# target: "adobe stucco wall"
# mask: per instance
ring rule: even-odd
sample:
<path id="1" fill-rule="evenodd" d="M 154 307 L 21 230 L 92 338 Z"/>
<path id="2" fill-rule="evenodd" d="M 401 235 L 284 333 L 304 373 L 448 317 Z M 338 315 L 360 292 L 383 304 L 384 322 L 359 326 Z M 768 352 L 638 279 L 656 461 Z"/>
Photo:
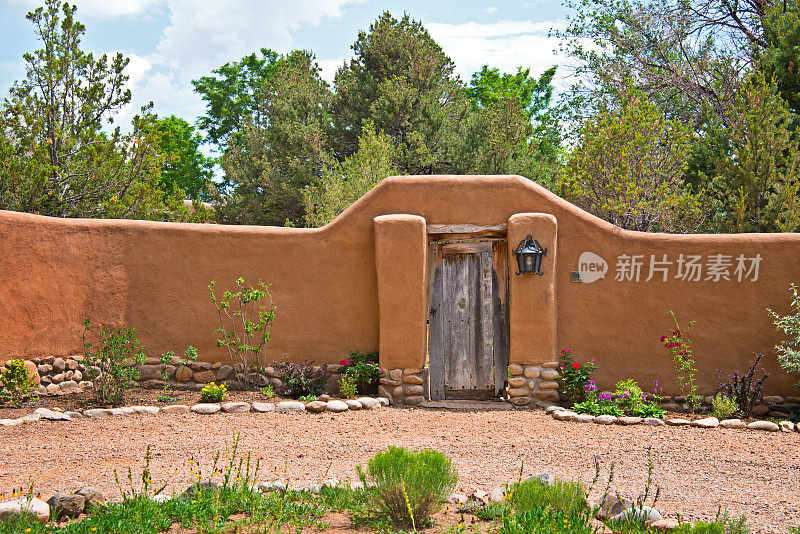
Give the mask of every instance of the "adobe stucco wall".
<path id="1" fill-rule="evenodd" d="M 778 339 L 765 308 L 788 311 L 788 283 L 800 281 L 800 234 L 682 235 L 647 234 L 623 231 L 576 208 L 527 179 L 513 176 L 390 177 L 322 229 L 223 226 L 107 220 L 66 220 L 0 211 L 0 357 L 81 354 L 80 334 L 84 317 L 106 327 L 134 325 L 151 355 L 195 345 L 203 361 L 227 360 L 214 341 L 215 318 L 205 286 L 214 279 L 220 291 L 231 287 L 237 276 L 268 281 L 278 310 L 267 357 L 335 364 L 355 347 L 363 352 L 379 349 L 379 324 L 392 322 L 386 315 L 411 309 L 424 319 L 424 284 L 380 284 L 375 261 L 384 270 L 407 264 L 422 274 L 419 219 L 410 219 L 408 240 L 388 226 L 384 232 L 374 218 L 387 214 L 419 215 L 429 224 L 499 224 L 520 213 L 545 213 L 554 216 L 558 243 L 541 243 L 557 252 L 549 254 L 544 268 L 554 268 L 555 351 L 569 347 L 581 360 L 596 357 L 600 387 L 630 375 L 646 386 L 656 378 L 674 393 L 671 366 L 658 339 L 671 325 L 666 310 L 673 309 L 683 321 L 698 320 L 693 332 L 701 389 L 709 392 L 715 387 L 715 369 L 745 368 L 755 351 L 767 353 L 768 392 L 791 393 L 793 380 L 778 368 L 772 348 Z M 686 281 L 675 278 L 678 256 L 700 255 L 704 264 L 715 253 L 733 256 L 732 276 L 738 254 L 761 255 L 758 280 L 708 280 Z M 421 365 L 425 356 L 418 323 L 404 320 L 391 333 L 392 344 L 409 343 L 411 348 L 380 346 L 392 361 L 381 361 L 386 368 Z M 593 252 L 609 263 L 606 277 L 590 284 L 569 282 L 583 252 Z M 512 312 L 511 331 L 551 332 L 544 315 Z M 615 281 L 616 264 L 621 255 L 642 255 L 641 280 Z M 539 363 L 545 356 L 535 347 L 514 346 L 512 333 L 512 362 Z M 660 271 L 648 282 L 650 254 L 673 262 L 665 282 Z M 542 278 L 517 279 L 511 271 L 511 287 L 528 293 Z M 414 257 L 405 263 L 392 256 L 391 240 Z"/>

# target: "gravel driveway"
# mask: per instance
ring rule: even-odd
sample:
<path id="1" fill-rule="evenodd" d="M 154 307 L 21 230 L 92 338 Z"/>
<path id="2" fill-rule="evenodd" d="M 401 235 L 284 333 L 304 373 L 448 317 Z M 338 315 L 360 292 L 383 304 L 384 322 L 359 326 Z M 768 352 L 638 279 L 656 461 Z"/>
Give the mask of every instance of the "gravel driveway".
<path id="1" fill-rule="evenodd" d="M 292 485 L 306 484 L 324 477 L 344 479 L 355 477 L 354 467 L 388 445 L 435 448 L 452 457 L 460 472 L 459 490 L 488 489 L 517 479 L 521 466 L 525 474 L 548 472 L 560 478 L 591 482 L 594 475 L 593 458 L 598 456 L 606 477 L 611 463 L 615 463 L 613 488 L 633 495 L 643 490 L 647 475 L 647 448 L 652 447 L 654 482 L 662 488 L 657 508 L 667 516 L 696 520 L 712 518 L 720 505 L 734 515 L 745 513 L 756 533 L 788 532 L 788 527 L 800 525 L 800 433 L 775 434 L 758 431 L 635 426 L 629 427 L 557 422 L 540 411 L 494 411 L 462 412 L 391 408 L 377 411 L 330 414 L 248 414 L 128 416 L 102 420 L 80 420 L 69 423 L 42 422 L 18 427 L 0 427 L 0 451 L 6 460 L 0 468 L 0 491 L 7 494 L 15 487 L 26 486 L 30 480 L 46 499 L 51 493 L 75 490 L 82 485 L 96 486 L 112 498 L 119 498 L 113 471 L 133 467 L 136 481 L 148 443 L 152 446 L 152 479 L 182 490 L 187 484 L 189 456 L 210 462 L 215 452 L 231 442 L 234 432 L 241 434 L 241 450 L 262 458 L 261 479 L 289 478 Z"/>

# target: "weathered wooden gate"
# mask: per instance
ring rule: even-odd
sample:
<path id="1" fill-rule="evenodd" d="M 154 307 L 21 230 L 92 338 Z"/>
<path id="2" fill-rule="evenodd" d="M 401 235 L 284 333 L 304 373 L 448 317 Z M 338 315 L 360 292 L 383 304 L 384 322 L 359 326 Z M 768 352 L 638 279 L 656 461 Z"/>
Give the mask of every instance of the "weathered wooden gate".
<path id="1" fill-rule="evenodd" d="M 429 318 L 429 358 L 431 399 L 490 399 L 499 397 L 505 385 L 508 361 L 507 258 L 507 243 L 501 238 L 479 242 L 431 242 L 431 276 Z"/>

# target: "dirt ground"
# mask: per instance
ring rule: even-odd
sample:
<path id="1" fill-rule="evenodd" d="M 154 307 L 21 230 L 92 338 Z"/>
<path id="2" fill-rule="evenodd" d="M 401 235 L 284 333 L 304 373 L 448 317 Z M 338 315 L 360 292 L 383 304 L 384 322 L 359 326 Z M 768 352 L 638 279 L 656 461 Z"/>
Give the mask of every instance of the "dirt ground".
<path id="1" fill-rule="evenodd" d="M 134 481 L 139 474 L 147 445 L 151 445 L 153 481 L 170 484 L 168 491 L 181 491 L 189 484 L 189 457 L 201 460 L 207 472 L 214 454 L 232 442 L 233 434 L 240 434 L 240 450 L 262 460 L 259 480 L 288 479 L 290 485 L 306 485 L 324 478 L 355 479 L 355 467 L 389 445 L 437 449 L 450 456 L 459 470 L 459 490 L 489 489 L 516 480 L 518 476 L 548 472 L 559 478 L 593 482 L 595 455 L 601 464 L 603 478 L 614 464 L 613 488 L 634 496 L 643 490 L 647 476 L 647 449 L 652 448 L 654 484 L 662 487 L 657 507 L 664 515 L 692 520 L 713 518 L 719 505 L 736 515 L 745 513 L 757 533 L 787 532 L 789 527 L 800 525 L 800 433 L 786 434 L 724 429 L 704 430 L 684 427 L 610 426 L 558 422 L 539 410 L 463 412 L 390 408 L 377 411 L 312 414 L 247 414 L 126 416 L 99 420 L 83 419 L 67 423 L 46 421 L 15 427 L 0 427 L 0 454 L 8 460 L 0 466 L 0 493 L 32 483 L 45 499 L 52 493 L 73 491 L 86 484 L 99 488 L 111 499 L 120 498 L 113 472 L 134 468 Z"/>

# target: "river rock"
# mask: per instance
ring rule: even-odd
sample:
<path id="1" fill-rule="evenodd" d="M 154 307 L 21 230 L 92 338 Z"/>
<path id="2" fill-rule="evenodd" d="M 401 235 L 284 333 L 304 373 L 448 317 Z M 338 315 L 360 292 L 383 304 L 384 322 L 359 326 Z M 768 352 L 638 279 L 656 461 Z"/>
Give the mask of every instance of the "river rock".
<path id="1" fill-rule="evenodd" d="M 369 397 L 361 397 L 357 399 L 361 404 L 363 408 L 369 410 L 373 410 L 380 409 L 382 405 L 379 400 Z"/>
<path id="2" fill-rule="evenodd" d="M 574 422 L 581 423 L 592 423 L 595 418 L 595 417 L 589 414 L 577 414 L 573 419 Z"/>
<path id="3" fill-rule="evenodd" d="M 718 419 L 712 416 L 713 417 L 709 417 L 693 421 L 692 420 L 691 426 L 695 427 L 704 428 L 714 428 L 718 427 L 720 423 Z"/>
<path id="4" fill-rule="evenodd" d="M 720 421 L 720 427 L 730 429 L 742 429 L 746 428 L 746 424 L 739 419 L 733 418 L 735 419 L 728 419 Z"/>
<path id="5" fill-rule="evenodd" d="M 332 400 L 327 403 L 326 410 L 337 413 L 341 412 L 348 411 L 348 405 L 344 402 L 340 400 Z"/>
<path id="6" fill-rule="evenodd" d="M 375 399 L 384 407 L 388 407 L 390 406 L 390 402 L 388 398 L 386 397 L 380 396 Z M 412 391 L 411 393 L 407 388 L 406 390 L 406 395 L 412 395 Z"/>
<path id="7" fill-rule="evenodd" d="M 271 412 L 275 411 L 275 407 L 274 403 L 253 402 L 252 407 L 254 411 L 262 413 Z"/>
<path id="8" fill-rule="evenodd" d="M 151 415 L 159 414 L 160 408 L 155 406 L 134 406 L 132 408 L 135 414 Z"/>
<path id="9" fill-rule="evenodd" d="M 50 508 L 52 514 L 56 519 L 60 519 L 64 517 L 76 517 L 82 513 L 85 507 L 85 498 L 81 495 L 74 494 L 70 495 L 62 494 L 54 494 L 47 502 Z"/>
<path id="10" fill-rule="evenodd" d="M 75 492 L 76 495 L 84 496 L 85 502 L 83 512 L 86 513 L 92 508 L 101 506 L 107 501 L 100 491 L 92 487 L 84 486 Z"/>
<path id="11" fill-rule="evenodd" d="M 47 503 L 36 498 L 22 498 L 8 502 L 0 503 L 0 520 L 5 521 L 24 514 L 30 514 L 34 516 L 38 522 L 44 524 L 49 520 L 50 514 L 50 508 Z"/>
<path id="12" fill-rule="evenodd" d="M 344 401 L 350 410 L 360 410 L 364 407 L 363 406 L 360 401 L 359 401 L 355 399 L 348 399 Z"/>
<path id="13" fill-rule="evenodd" d="M 97 409 L 90 409 L 84 410 L 83 415 L 90 418 L 100 418 L 109 417 L 113 415 L 111 409 L 104 409 L 101 408 Z"/>
<path id="14" fill-rule="evenodd" d="M 119 407 L 110 409 L 111 415 L 116 416 L 124 416 L 133 415 L 135 412 L 132 407 Z"/>
<path id="15" fill-rule="evenodd" d="M 4 426 L 9 427 L 18 426 L 24 424 L 24 421 L 21 419 L 0 419 L 0 426 Z"/>
<path id="16" fill-rule="evenodd" d="M 275 411 L 278 412 L 306 412 L 306 405 L 301 402 L 297 401 L 283 401 L 276 404 Z"/>
<path id="17" fill-rule="evenodd" d="M 615 424 L 617 420 L 617 417 L 612 415 L 601 415 L 596 417 L 593 421 L 594 423 L 604 425 L 608 425 Z"/>
<path id="18" fill-rule="evenodd" d="M 199 403 L 191 406 L 191 412 L 199 414 L 208 415 L 216 413 L 220 411 L 220 406 L 216 404 L 208 403 Z"/>
<path id="19" fill-rule="evenodd" d="M 306 404 L 306 410 L 308 411 L 317 413 L 325 411 L 327 407 L 327 403 L 322 401 L 316 400 L 317 401 L 312 401 Z"/>
<path id="20" fill-rule="evenodd" d="M 779 429 L 780 427 L 781 432 L 793 432 L 795 428 L 795 424 L 787 420 L 785 420 L 778 423 Z"/>
<path id="21" fill-rule="evenodd" d="M 45 408 L 39 408 L 34 411 L 35 414 L 39 414 L 42 419 L 46 419 L 52 421 L 70 421 L 70 418 L 63 413 L 52 410 Z"/>
<path id="22" fill-rule="evenodd" d="M 659 426 L 664 426 L 665 422 L 661 419 L 657 418 L 649 417 L 648 418 L 644 418 L 643 423 L 643 424 L 656 427 Z"/>
<path id="23" fill-rule="evenodd" d="M 503 502 L 505 495 L 505 490 L 501 487 L 496 487 L 489 492 L 488 498 L 489 502 L 498 503 Z"/>
<path id="24" fill-rule="evenodd" d="M 562 411 L 558 411 L 552 412 L 552 417 L 557 420 L 564 421 L 572 421 L 577 415 L 576 413 L 568 410 L 564 410 Z"/>
<path id="25" fill-rule="evenodd" d="M 777 424 L 769 421 L 755 421 L 748 424 L 747 427 L 748 429 L 769 431 L 772 432 L 778 432 L 780 428 Z"/>
<path id="26" fill-rule="evenodd" d="M 190 410 L 189 406 L 180 404 L 170 405 L 162 407 L 161 411 L 166 414 L 181 414 L 188 413 Z"/>
<path id="27" fill-rule="evenodd" d="M 623 521 L 629 519 L 635 519 L 643 522 L 648 525 L 656 521 L 663 519 L 662 515 L 656 510 L 648 506 L 638 506 L 627 508 L 617 515 L 610 517 L 611 521 Z"/>
<path id="28" fill-rule="evenodd" d="M 633 506 L 633 502 L 628 498 L 618 495 L 617 493 L 611 492 L 605 496 L 605 497 L 601 502 L 597 512 L 597 517 L 602 520 L 605 520 L 617 516 Z"/>
<path id="29" fill-rule="evenodd" d="M 230 402 L 222 404 L 221 408 L 223 412 L 230 413 L 246 413 L 250 412 L 251 407 L 249 403 L 245 402 Z"/>
<path id="30" fill-rule="evenodd" d="M 20 418 L 23 422 L 27 423 L 31 423 L 39 421 L 42 417 L 41 414 L 37 413 L 34 413 L 27 415 Z"/>
<path id="31" fill-rule="evenodd" d="M 642 423 L 643 419 L 639 417 L 619 417 L 616 423 L 619 425 L 636 425 Z"/>
<path id="32" fill-rule="evenodd" d="M 665 422 L 667 425 L 674 426 L 683 426 L 690 425 L 691 421 L 681 418 L 672 418 L 670 419 L 666 419 Z"/>

